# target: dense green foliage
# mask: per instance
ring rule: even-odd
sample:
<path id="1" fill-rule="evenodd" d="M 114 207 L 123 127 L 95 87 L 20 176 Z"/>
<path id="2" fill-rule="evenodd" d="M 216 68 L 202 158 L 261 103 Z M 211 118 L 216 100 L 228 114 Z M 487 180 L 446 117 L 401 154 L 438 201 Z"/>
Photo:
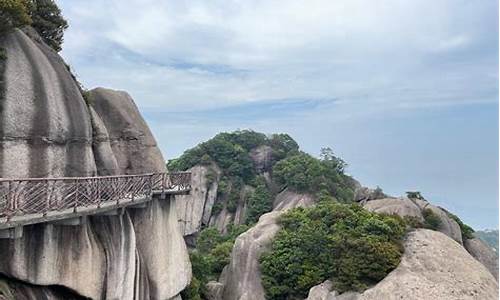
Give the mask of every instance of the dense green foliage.
<path id="1" fill-rule="evenodd" d="M 68 25 L 67 21 L 63 17 L 61 11 L 54 0 L 30 0 L 30 9 L 32 22 L 32 26 L 40 35 L 46 43 L 56 51 L 60 51 L 63 41 L 64 31 L 67 29 Z"/>
<path id="2" fill-rule="evenodd" d="M 438 230 L 442 223 L 442 221 L 440 217 L 430 209 L 426 208 L 422 210 L 422 215 L 424 219 L 424 222 L 423 227 L 428 229 L 437 230 Z"/>
<path id="3" fill-rule="evenodd" d="M 24 0 L 2 0 L 0 3 L 0 34 L 2 34 L 13 28 L 20 27 L 31 23 L 31 19 L 29 14 L 28 1 Z"/>
<path id="4" fill-rule="evenodd" d="M 301 192 L 317 193 L 319 191 L 326 191 L 330 194 L 335 196 L 340 202 L 348 202 L 352 201 L 354 194 L 351 184 L 350 178 L 343 173 L 346 166 L 345 162 L 341 159 L 334 156 L 331 149 L 326 148 L 322 150 L 320 159 L 315 158 L 308 154 L 303 152 L 299 152 L 280 161 L 273 167 L 273 176 L 277 182 L 295 190 Z"/>
<path id="5" fill-rule="evenodd" d="M 499 231 L 497 230 L 481 230 L 479 231 L 475 231 L 473 235 L 478 238 L 482 240 L 490 246 L 496 250 L 497 257 L 498 256 L 499 248 Z"/>
<path id="6" fill-rule="evenodd" d="M 249 224 L 256 223 L 261 215 L 272 210 L 272 195 L 266 186 L 264 178 L 258 177 L 256 180 L 256 186 L 254 191 L 249 198 L 248 202 L 246 223 Z"/>
<path id="7" fill-rule="evenodd" d="M 54 0 L 2 0 L 0 3 L 0 33 L 5 32 L 16 27 L 21 27 L 25 25 L 31 25 L 40 35 L 46 43 L 56 51 L 60 51 L 63 40 L 64 30 L 68 28 L 68 23 L 63 17 L 61 11 Z"/>
<path id="8" fill-rule="evenodd" d="M 275 162 L 293 153 L 298 152 L 298 145 L 288 134 L 275 134 L 270 136 L 249 130 L 242 130 L 229 133 L 220 133 L 213 138 L 186 151 L 181 157 L 168 161 L 168 170 L 186 170 L 196 165 L 210 165 L 214 163 L 221 169 L 222 174 L 218 184 L 218 197 L 211 214 L 216 215 L 225 207 L 230 212 L 234 213 L 238 206 L 244 185 L 249 185 L 255 187 L 255 192 L 249 196 L 249 208 L 248 213 L 252 222 L 256 221 L 261 214 L 271 209 L 271 194 L 263 181 L 259 178 L 250 155 L 250 151 L 260 146 L 269 146 L 272 150 L 272 161 Z"/>
<path id="9" fill-rule="evenodd" d="M 202 230 L 199 235 L 196 242 L 197 247 L 189 253 L 193 272 L 193 278 L 189 287 L 183 291 L 182 298 L 186 300 L 199 300 L 204 292 L 205 284 L 211 280 L 217 280 L 219 275 L 224 267 L 230 262 L 230 256 L 234 242 L 237 236 L 249 228 L 245 225 L 237 225 L 239 226 L 230 225 L 227 230 L 227 234 L 220 234 L 217 229 L 212 227 Z"/>
<path id="10" fill-rule="evenodd" d="M 470 239 L 474 238 L 474 229 L 461 221 L 461 219 L 457 216 L 449 212 L 447 212 L 447 214 L 449 217 L 457 222 L 461 230 L 462 237 L 465 241 L 465 239 Z"/>
<path id="11" fill-rule="evenodd" d="M 261 267 L 263 283 L 268 299 L 288 299 L 305 298 L 309 289 L 327 279 L 334 281 L 334 289 L 341 292 L 349 290 L 362 290 L 382 279 L 399 264 L 400 258 L 403 250 L 401 241 L 406 229 L 405 222 L 400 218 L 392 216 L 385 216 L 372 213 L 355 204 L 342 204 L 331 201 L 322 201 L 318 206 L 306 209 L 300 208 L 294 209 L 282 216 L 281 221 L 282 228 L 277 235 L 270 251 L 261 256 Z"/>

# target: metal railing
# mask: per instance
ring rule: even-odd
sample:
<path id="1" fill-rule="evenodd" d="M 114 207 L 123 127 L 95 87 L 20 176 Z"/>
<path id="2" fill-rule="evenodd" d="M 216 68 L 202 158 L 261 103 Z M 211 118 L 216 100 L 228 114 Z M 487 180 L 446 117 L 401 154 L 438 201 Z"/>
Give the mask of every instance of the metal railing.
<path id="1" fill-rule="evenodd" d="M 153 173 L 149 174 L 91 177 L 38 178 L 6 179 L 0 179 L 0 217 L 8 222 L 13 217 L 23 216 L 33 214 L 41 214 L 46 215 L 52 212 L 71 210 L 77 212 L 79 208 L 95 206 L 110 205 L 151 196 L 155 193 L 172 193 L 189 191 L 191 187 L 191 172 L 173 172 L 171 173 Z"/>

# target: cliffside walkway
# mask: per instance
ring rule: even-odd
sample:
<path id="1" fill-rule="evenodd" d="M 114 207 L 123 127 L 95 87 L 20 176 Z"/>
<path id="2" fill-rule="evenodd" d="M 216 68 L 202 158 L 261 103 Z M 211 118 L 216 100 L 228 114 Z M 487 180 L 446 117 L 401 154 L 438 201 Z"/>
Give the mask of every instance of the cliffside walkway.
<path id="1" fill-rule="evenodd" d="M 78 224 L 82 216 L 101 214 L 110 215 L 119 213 L 125 207 L 144 207 L 144 203 L 149 201 L 155 197 L 165 199 L 166 195 L 189 194 L 191 187 L 191 172 L 174 172 L 170 173 L 153 173 L 149 174 L 89 177 L 42 178 L 0 179 L 0 238 L 11 238 L 22 235 L 22 226 L 39 223 L 54 222 L 61 224 Z"/>

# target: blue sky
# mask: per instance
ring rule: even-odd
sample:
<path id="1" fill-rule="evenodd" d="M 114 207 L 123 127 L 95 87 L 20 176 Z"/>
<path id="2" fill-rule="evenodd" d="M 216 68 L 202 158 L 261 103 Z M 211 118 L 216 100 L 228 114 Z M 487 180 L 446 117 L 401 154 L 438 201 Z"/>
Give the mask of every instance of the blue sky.
<path id="1" fill-rule="evenodd" d="M 498 1 L 434 0 L 409 1 L 327 0 L 297 1 L 240 0 L 212 1 L 95 0 L 83 1 L 58 0 L 69 23 L 62 54 L 87 89 L 99 86 L 129 91 L 151 127 L 167 159 L 180 155 L 182 151 L 223 131 L 249 128 L 268 133 L 289 132 L 308 153 L 318 154 L 321 147 L 329 146 L 349 163 L 349 173 L 369 187 L 379 186 L 392 195 L 400 195 L 409 190 L 420 190 L 429 200 L 458 214 L 466 222 L 477 228 L 498 228 Z"/>

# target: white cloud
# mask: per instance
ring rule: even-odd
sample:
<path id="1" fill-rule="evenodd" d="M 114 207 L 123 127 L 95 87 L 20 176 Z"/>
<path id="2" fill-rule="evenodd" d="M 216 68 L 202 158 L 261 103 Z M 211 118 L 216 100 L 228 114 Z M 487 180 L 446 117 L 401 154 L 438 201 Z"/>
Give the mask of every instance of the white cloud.
<path id="1" fill-rule="evenodd" d="M 494 74 L 497 64 L 492 66 L 491 54 L 497 50 L 490 26 L 497 14 L 491 8 L 495 6 L 495 1 L 478 2 L 473 6 L 463 1 L 404 1 L 392 0 L 370 1 L 357 0 L 267 1 L 262 0 L 246 1 L 163 1 L 143 0 L 77 1 L 61 0 L 63 11 L 70 21 L 63 55 L 75 66 L 83 81 L 89 86 L 102 85 L 128 90 L 143 107 L 155 107 L 169 105 L 174 109 L 200 108 L 269 99 L 304 98 L 330 98 L 353 99 L 365 94 L 368 105 L 375 94 L 392 94 L 386 102 L 410 101 L 414 104 L 456 96 L 458 101 L 465 94 L 472 94 L 468 102 L 483 95 L 485 88 L 495 92 L 497 76 L 488 79 L 485 73 Z M 461 67 L 457 67 L 455 49 L 464 51 L 459 58 Z M 476 47 L 495 48 L 486 53 L 477 53 Z M 406 95 L 393 95 L 394 91 L 406 87 Z M 479 78 L 487 78 L 476 84 L 467 84 Z M 421 94 L 431 94 L 422 99 Z M 456 89 L 456 95 L 448 93 Z"/>

